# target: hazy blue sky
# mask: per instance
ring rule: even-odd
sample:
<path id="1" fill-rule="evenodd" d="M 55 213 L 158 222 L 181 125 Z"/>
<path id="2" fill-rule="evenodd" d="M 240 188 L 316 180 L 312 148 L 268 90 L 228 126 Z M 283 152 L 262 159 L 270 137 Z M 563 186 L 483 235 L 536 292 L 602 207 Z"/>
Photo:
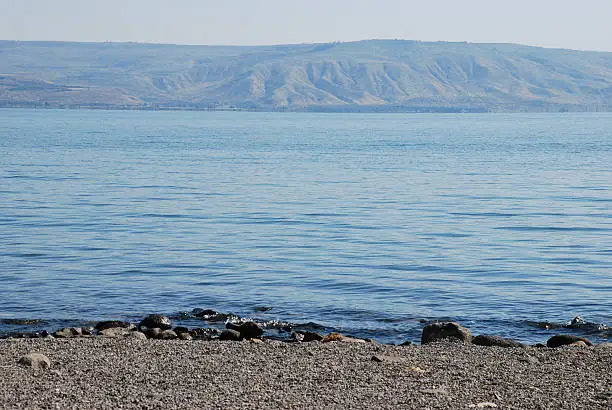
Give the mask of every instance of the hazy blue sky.
<path id="1" fill-rule="evenodd" d="M 508 1 L 486 0 L 293 0 L 100 0 L 0 0 L 0 39 L 37 40 L 118 41 L 201 44 L 265 44 L 342 41 L 378 38 L 483 42 L 510 42 L 542 46 L 612 51 L 612 0 L 518 0 Z"/>

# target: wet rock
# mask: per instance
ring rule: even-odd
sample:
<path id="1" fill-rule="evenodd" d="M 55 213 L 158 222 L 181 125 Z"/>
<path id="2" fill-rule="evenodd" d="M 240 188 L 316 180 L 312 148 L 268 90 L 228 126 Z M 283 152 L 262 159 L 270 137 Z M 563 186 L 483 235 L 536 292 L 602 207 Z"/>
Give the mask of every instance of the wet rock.
<path id="1" fill-rule="evenodd" d="M 206 309 L 196 308 L 192 310 L 192 312 L 193 316 L 207 320 L 220 318 L 224 316 L 226 315 L 221 314 L 221 313 L 211 309 Z"/>
<path id="2" fill-rule="evenodd" d="M 211 338 L 212 334 L 216 334 L 219 332 L 215 329 L 196 328 L 189 331 L 189 334 L 194 338 L 192 339 L 201 340 L 211 340 Z"/>
<path id="3" fill-rule="evenodd" d="M 82 335 L 82 329 L 80 328 L 63 328 L 53 333 L 54 338 L 68 338 L 77 337 Z"/>
<path id="4" fill-rule="evenodd" d="M 136 326 L 131 323 L 122 321 L 118 321 L 114 320 L 115 321 L 103 321 L 96 323 L 95 328 L 96 330 L 101 331 L 106 329 L 115 328 L 125 328 L 131 330 L 131 329 L 135 329 Z"/>
<path id="5" fill-rule="evenodd" d="M 412 342 L 410 341 L 406 341 L 402 343 L 398 346 L 411 346 L 412 344 Z"/>
<path id="6" fill-rule="evenodd" d="M 468 344 L 472 342 L 472 334 L 468 329 L 455 322 L 439 322 L 426 325 L 423 329 L 421 339 L 421 344 L 425 344 L 437 341 L 450 339 L 451 340 L 460 341 Z"/>
<path id="7" fill-rule="evenodd" d="M 51 367 L 51 363 L 48 357 L 40 353 L 31 353 L 24 356 L 19 359 L 18 363 L 24 366 L 30 367 L 35 370 L 46 370 Z"/>
<path id="8" fill-rule="evenodd" d="M 189 333 L 189 329 L 187 327 L 179 326 L 178 326 L 173 329 L 173 330 L 177 335 L 183 333 Z"/>
<path id="9" fill-rule="evenodd" d="M 145 327 L 149 329 L 156 328 L 163 330 L 171 329 L 171 320 L 167 316 L 156 314 L 151 314 L 146 317 L 140 322 L 139 327 Z"/>
<path id="10" fill-rule="evenodd" d="M 257 338 L 262 336 L 264 332 L 256 323 L 252 322 L 248 322 L 242 323 L 238 325 L 229 322 L 225 325 L 227 329 L 235 330 L 239 332 L 243 338 L 249 339 L 253 338 Z"/>
<path id="11" fill-rule="evenodd" d="M 318 341 L 322 341 L 324 337 L 320 334 L 315 332 L 305 331 L 301 331 L 297 332 L 293 332 L 292 337 L 296 340 L 307 343 L 309 342 Z"/>
<path id="12" fill-rule="evenodd" d="M 158 336 L 157 338 L 159 339 L 166 340 L 173 340 L 178 338 L 178 335 L 172 330 L 166 329 L 168 330 L 163 330 Z"/>
<path id="13" fill-rule="evenodd" d="M 239 331 L 232 329 L 226 329 L 221 332 L 221 334 L 218 340 L 227 341 L 241 341 L 242 339 L 241 333 Z"/>
<path id="14" fill-rule="evenodd" d="M 554 348 L 567 345 L 571 345 L 573 343 L 580 341 L 584 342 L 588 346 L 592 346 L 592 343 L 588 339 L 572 335 L 559 334 L 550 338 L 547 342 L 547 346 L 550 348 Z"/>
<path id="15" fill-rule="evenodd" d="M 83 327 L 82 330 L 82 335 L 87 336 L 92 336 L 94 331 L 94 328 L 92 327 Z"/>
<path id="16" fill-rule="evenodd" d="M 476 345 L 485 346 L 495 346 L 508 348 L 513 347 L 520 347 L 524 348 L 527 346 L 512 339 L 509 339 L 498 336 L 488 335 L 478 335 L 472 339 L 472 343 Z"/>

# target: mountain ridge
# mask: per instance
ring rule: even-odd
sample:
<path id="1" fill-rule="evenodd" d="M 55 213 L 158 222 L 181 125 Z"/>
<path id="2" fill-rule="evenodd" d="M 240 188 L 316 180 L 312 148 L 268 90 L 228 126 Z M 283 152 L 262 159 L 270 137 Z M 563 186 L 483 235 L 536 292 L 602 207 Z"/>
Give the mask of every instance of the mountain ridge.
<path id="1" fill-rule="evenodd" d="M 343 43 L 325 43 L 264 46 L 208 46 L 131 43 L 29 42 L 1 40 L 0 45 L 0 106 L 88 107 L 99 108 L 150 108 L 354 111 L 537 111 L 560 110 L 610 110 L 612 106 L 612 52 L 553 49 L 504 43 L 431 42 L 408 40 L 367 40 Z"/>

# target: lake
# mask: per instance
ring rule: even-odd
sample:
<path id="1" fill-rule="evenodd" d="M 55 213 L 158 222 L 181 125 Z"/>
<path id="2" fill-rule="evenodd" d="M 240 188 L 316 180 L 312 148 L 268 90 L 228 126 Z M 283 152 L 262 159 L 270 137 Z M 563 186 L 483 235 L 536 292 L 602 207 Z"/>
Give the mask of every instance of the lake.
<path id="1" fill-rule="evenodd" d="M 105 111 L 1 109 L 0 120 L 0 333 L 25 328 L 8 319 L 41 319 L 26 327 L 54 329 L 61 325 L 107 319 L 135 320 L 149 313 L 164 313 L 189 326 L 207 324 L 188 315 L 195 308 L 211 309 L 248 318 L 323 331 L 337 331 L 389 343 L 418 341 L 424 322 L 453 318 L 477 333 L 496 334 L 535 344 L 558 332 L 582 333 L 595 342 L 609 339 L 612 314 L 612 113 L 514 114 L 357 114 Z M 559 330 L 577 315 L 595 326 Z"/>

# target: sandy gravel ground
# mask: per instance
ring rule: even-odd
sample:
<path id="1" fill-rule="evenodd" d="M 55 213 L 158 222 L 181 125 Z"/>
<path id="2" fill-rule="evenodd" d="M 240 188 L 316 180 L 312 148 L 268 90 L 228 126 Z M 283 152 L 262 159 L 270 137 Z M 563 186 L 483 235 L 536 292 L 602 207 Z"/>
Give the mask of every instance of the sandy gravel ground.
<path id="1" fill-rule="evenodd" d="M 173 341 L 96 338 L 58 340 L 0 340 L 0 408 L 278 408 L 364 408 L 443 409 L 493 408 L 506 409 L 612 409 L 612 349 L 608 348 L 508 349 L 447 343 L 422 346 L 399 347 L 345 342 L 294 344 L 280 343 Z M 31 352 L 44 353 L 51 361 L 51 369 L 37 372 L 16 363 L 21 356 Z"/>

